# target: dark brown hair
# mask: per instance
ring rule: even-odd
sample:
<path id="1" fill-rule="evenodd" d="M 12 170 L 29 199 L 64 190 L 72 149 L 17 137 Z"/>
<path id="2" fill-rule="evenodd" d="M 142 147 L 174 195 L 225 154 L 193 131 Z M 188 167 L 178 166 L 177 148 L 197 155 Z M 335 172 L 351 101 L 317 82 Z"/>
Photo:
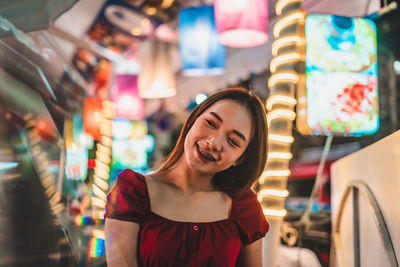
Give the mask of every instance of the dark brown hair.
<path id="1" fill-rule="evenodd" d="M 246 149 L 241 157 L 240 164 L 229 168 L 214 175 L 212 182 L 216 189 L 221 191 L 232 197 L 239 196 L 248 191 L 252 184 L 256 181 L 263 171 L 267 157 L 267 137 L 266 114 L 264 106 L 258 96 L 240 87 L 235 87 L 222 90 L 210 96 L 195 108 L 189 115 L 184 124 L 179 137 L 177 143 L 172 151 L 166 158 L 164 162 L 158 171 L 166 171 L 174 166 L 183 154 L 184 150 L 184 141 L 190 129 L 199 116 L 206 110 L 215 103 L 223 99 L 231 99 L 241 104 L 246 107 L 250 114 L 252 119 L 251 139 Z"/>

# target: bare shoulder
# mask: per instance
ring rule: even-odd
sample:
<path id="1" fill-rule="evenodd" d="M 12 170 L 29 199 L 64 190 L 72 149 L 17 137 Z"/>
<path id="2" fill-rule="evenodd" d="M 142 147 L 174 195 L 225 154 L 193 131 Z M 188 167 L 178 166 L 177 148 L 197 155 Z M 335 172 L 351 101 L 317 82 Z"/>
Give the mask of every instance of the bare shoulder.
<path id="1" fill-rule="evenodd" d="M 164 173 L 156 172 L 152 172 L 154 173 L 147 174 L 145 177 L 147 183 L 154 187 L 169 187 L 174 188 L 172 187 L 176 186 L 169 178 L 169 176 Z"/>
<path id="2" fill-rule="evenodd" d="M 145 175 L 145 179 L 150 197 L 151 198 L 157 198 L 161 192 L 165 192 L 170 189 L 171 185 L 171 184 L 162 174 L 155 172 Z"/>

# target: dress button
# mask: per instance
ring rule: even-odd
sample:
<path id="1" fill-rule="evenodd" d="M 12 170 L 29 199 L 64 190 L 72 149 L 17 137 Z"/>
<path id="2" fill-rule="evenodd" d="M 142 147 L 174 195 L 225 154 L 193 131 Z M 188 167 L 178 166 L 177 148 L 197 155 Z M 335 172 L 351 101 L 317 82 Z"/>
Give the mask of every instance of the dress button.
<path id="1" fill-rule="evenodd" d="M 198 226 L 196 225 L 194 225 L 193 228 L 196 232 L 198 230 Z"/>

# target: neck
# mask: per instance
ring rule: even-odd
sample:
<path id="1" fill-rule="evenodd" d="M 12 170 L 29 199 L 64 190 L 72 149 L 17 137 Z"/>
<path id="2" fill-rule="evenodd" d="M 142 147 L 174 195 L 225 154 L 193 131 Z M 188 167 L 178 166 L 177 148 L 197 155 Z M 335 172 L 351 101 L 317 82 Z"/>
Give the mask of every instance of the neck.
<path id="1" fill-rule="evenodd" d="M 184 162 L 184 157 L 181 157 L 175 165 L 170 169 L 162 173 L 162 176 L 166 178 L 170 182 L 176 186 L 186 194 L 192 194 L 197 192 L 216 191 L 211 181 L 213 177 L 213 174 L 201 173 L 189 168 Z"/>

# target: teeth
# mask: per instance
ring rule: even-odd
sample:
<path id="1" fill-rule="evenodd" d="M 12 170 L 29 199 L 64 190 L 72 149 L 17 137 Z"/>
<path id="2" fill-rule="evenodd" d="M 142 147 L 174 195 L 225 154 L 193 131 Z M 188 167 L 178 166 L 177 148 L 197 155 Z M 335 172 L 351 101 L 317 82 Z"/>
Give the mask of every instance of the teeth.
<path id="1" fill-rule="evenodd" d="M 215 161 L 215 159 L 211 156 L 205 153 L 201 150 L 200 146 L 198 146 L 198 149 L 201 155 L 207 159 L 211 161 Z"/>

